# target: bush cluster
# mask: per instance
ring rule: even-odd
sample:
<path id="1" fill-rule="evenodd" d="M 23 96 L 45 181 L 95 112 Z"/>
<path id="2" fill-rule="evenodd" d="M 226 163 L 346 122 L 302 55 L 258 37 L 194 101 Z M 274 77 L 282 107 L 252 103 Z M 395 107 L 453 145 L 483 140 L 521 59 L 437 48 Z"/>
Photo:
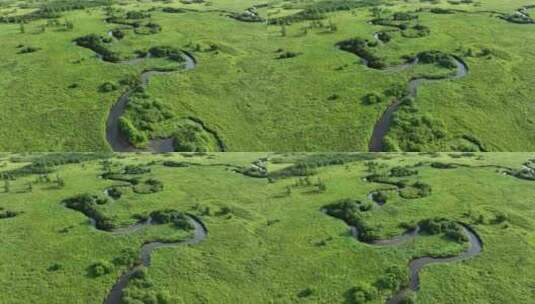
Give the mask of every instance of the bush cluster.
<path id="1" fill-rule="evenodd" d="M 365 223 L 364 218 L 364 213 L 372 209 L 372 205 L 368 202 L 362 202 L 358 200 L 350 199 L 342 199 L 323 207 L 323 210 L 329 215 L 342 220 L 347 224 L 356 228 L 358 232 L 358 239 L 362 241 L 372 241 L 378 239 L 377 231 L 372 227 Z"/>
<path id="2" fill-rule="evenodd" d="M 181 51 L 177 48 L 169 46 L 156 46 L 150 48 L 148 52 L 152 55 L 151 56 L 160 58 L 165 57 L 172 60 L 179 62 L 181 62 L 185 61 L 182 51 Z"/>
<path id="3" fill-rule="evenodd" d="M 122 196 L 123 192 L 121 191 L 119 187 L 110 187 L 112 188 L 107 189 L 107 194 L 114 199 L 118 199 Z"/>
<path id="4" fill-rule="evenodd" d="M 396 291 L 408 286 L 409 281 L 408 276 L 407 270 L 398 266 L 392 266 L 387 268 L 384 274 L 377 280 L 375 285 L 378 289 L 383 290 L 387 290 Z"/>
<path id="5" fill-rule="evenodd" d="M 124 174 L 137 175 L 149 173 L 151 172 L 151 169 L 149 167 L 138 165 L 126 165 L 123 170 Z"/>
<path id="6" fill-rule="evenodd" d="M 148 141 L 150 133 L 155 130 L 155 125 L 161 122 L 173 118 L 174 116 L 169 107 L 158 100 L 152 99 L 146 93 L 135 91 L 129 98 L 129 102 L 127 105 L 125 115 L 121 116 L 119 120 L 119 126 L 124 135 L 128 138 L 130 142 L 137 146 L 143 146 Z"/>
<path id="7" fill-rule="evenodd" d="M 388 134 L 384 140 L 385 149 L 388 151 L 403 151 L 414 152 L 435 150 L 445 146 L 448 135 L 443 121 L 435 118 L 429 114 L 422 114 L 412 98 L 405 98 L 399 110 L 395 112 L 391 126 Z"/>
<path id="8" fill-rule="evenodd" d="M 363 282 L 359 282 L 359 283 L 348 291 L 349 298 L 350 304 L 364 304 L 372 301 L 376 299 L 378 295 L 378 291 L 375 287 Z"/>
<path id="9" fill-rule="evenodd" d="M 99 277 L 110 273 L 113 269 L 113 265 L 110 263 L 106 261 L 98 261 L 89 266 L 87 270 L 90 277 Z"/>
<path id="10" fill-rule="evenodd" d="M 215 141 L 210 134 L 203 129 L 201 125 L 197 124 L 198 123 L 185 122 L 177 129 L 173 135 L 175 151 L 182 152 L 207 152 L 217 150 Z"/>
<path id="11" fill-rule="evenodd" d="M 395 177 L 404 177 L 408 176 L 417 175 L 418 173 L 418 171 L 416 170 L 410 169 L 406 167 L 398 166 L 397 166 L 390 169 L 389 175 Z"/>
<path id="12" fill-rule="evenodd" d="M 95 223 L 96 228 L 99 229 L 109 231 L 113 230 L 114 225 L 111 219 L 104 215 L 101 211 L 97 209 L 97 206 L 107 203 L 107 199 L 103 199 L 96 196 L 92 195 L 86 193 L 69 198 L 63 200 L 62 203 L 67 207 L 71 209 L 76 210 L 82 213 L 86 216 L 93 219 Z"/>
<path id="13" fill-rule="evenodd" d="M 186 230 L 193 230 L 194 227 L 187 215 L 182 212 L 172 209 L 165 209 L 163 210 L 159 210 L 151 212 L 150 215 L 152 222 L 159 224 L 163 224 L 172 223 L 176 228 Z"/>
<path id="14" fill-rule="evenodd" d="M 99 91 L 105 93 L 114 91 L 118 89 L 118 86 L 115 84 L 111 82 L 105 82 L 99 86 Z"/>
<path id="15" fill-rule="evenodd" d="M 443 53 L 439 51 L 425 51 L 417 54 L 420 63 L 429 64 L 436 64 L 439 66 L 446 68 L 454 68 L 457 66 L 456 65 L 453 59 L 450 55 Z"/>
<path id="16" fill-rule="evenodd" d="M 191 166 L 189 164 L 185 162 L 181 162 L 177 161 L 167 160 L 162 163 L 163 166 L 170 167 L 187 167 Z"/>
<path id="17" fill-rule="evenodd" d="M 436 218 L 427 219 L 420 221 L 418 224 L 420 228 L 420 231 L 433 235 L 444 233 L 446 237 L 452 240 L 460 243 L 468 241 L 468 239 L 460 225 L 450 220 L 444 218 L 434 217 Z"/>
<path id="18" fill-rule="evenodd" d="M 341 49 L 345 51 L 350 52 L 355 54 L 366 61 L 368 67 L 378 69 L 382 69 L 386 67 L 386 63 L 380 58 L 371 52 L 368 47 L 368 41 L 360 38 L 354 38 L 338 42 L 336 45 Z"/>
<path id="19" fill-rule="evenodd" d="M 8 210 L 2 211 L 0 209 L 0 219 L 4 219 L 11 218 L 15 217 L 23 213 L 21 212 L 12 211 Z"/>
<path id="20" fill-rule="evenodd" d="M 428 184 L 421 182 L 418 181 L 413 184 L 409 187 L 402 189 L 399 193 L 402 198 L 408 199 L 412 199 L 421 198 L 431 195 L 431 186 Z"/>
<path id="21" fill-rule="evenodd" d="M 366 105 L 371 105 L 380 103 L 384 101 L 385 99 L 385 97 L 384 96 L 374 92 L 373 93 L 369 93 L 365 95 L 362 99 L 362 103 Z"/>
<path id="22" fill-rule="evenodd" d="M 94 34 L 90 34 L 85 36 L 74 39 L 74 42 L 78 45 L 82 47 L 88 48 L 101 56 L 104 61 L 114 62 L 118 62 L 121 60 L 120 55 L 108 49 L 104 44 L 106 40 L 101 36 Z"/>

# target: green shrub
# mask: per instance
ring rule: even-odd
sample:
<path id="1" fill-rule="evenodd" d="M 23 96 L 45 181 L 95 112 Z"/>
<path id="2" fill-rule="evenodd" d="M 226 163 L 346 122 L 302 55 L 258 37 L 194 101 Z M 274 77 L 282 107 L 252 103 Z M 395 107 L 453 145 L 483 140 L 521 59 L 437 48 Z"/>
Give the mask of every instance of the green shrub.
<path id="1" fill-rule="evenodd" d="M 138 255 L 136 251 L 131 249 L 123 249 L 120 253 L 120 255 L 114 258 L 113 263 L 114 264 L 118 266 L 126 266 L 131 267 L 139 263 L 138 259 Z"/>
<path id="2" fill-rule="evenodd" d="M 172 209 L 165 209 L 163 210 L 159 210 L 151 212 L 150 217 L 154 223 L 161 224 L 172 223 L 176 228 L 186 230 L 193 230 L 194 226 L 189 219 L 185 214 L 179 211 Z"/>
<path id="3" fill-rule="evenodd" d="M 419 60 L 419 62 L 426 64 L 436 64 L 439 66 L 446 68 L 453 68 L 457 67 L 452 57 L 439 51 L 425 51 L 417 54 L 417 56 Z"/>
<path id="4" fill-rule="evenodd" d="M 118 89 L 117 85 L 111 82 L 106 82 L 99 86 L 99 91 L 104 93 L 114 91 Z"/>
<path id="5" fill-rule="evenodd" d="M 287 59 L 296 57 L 301 54 L 300 53 L 288 51 L 285 51 L 278 55 L 277 59 Z"/>
<path id="6" fill-rule="evenodd" d="M 115 29 L 111 31 L 112 36 L 119 40 L 123 39 L 126 35 L 122 30 L 118 29 Z"/>
<path id="7" fill-rule="evenodd" d="M 60 270 L 64 268 L 63 267 L 62 264 L 56 263 L 54 263 L 50 265 L 47 269 L 47 271 L 51 272 L 55 272 Z"/>
<path id="8" fill-rule="evenodd" d="M 363 304 L 371 301 L 377 298 L 377 290 L 372 286 L 366 283 L 360 282 L 357 285 L 349 290 L 349 298 L 351 303 L 354 304 Z"/>
<path id="9" fill-rule="evenodd" d="M 94 263 L 88 267 L 88 272 L 89 276 L 94 277 L 99 277 L 110 273 L 113 269 L 113 265 L 110 263 L 106 261 L 99 261 Z"/>
<path id="10" fill-rule="evenodd" d="M 469 240 L 468 239 L 460 225 L 450 220 L 444 218 L 440 218 L 436 217 L 436 218 L 422 220 L 418 224 L 420 228 L 420 231 L 433 235 L 437 234 L 444 233 L 446 237 L 452 240 L 461 243 Z"/>
<path id="11" fill-rule="evenodd" d="M 376 285 L 378 289 L 396 291 L 407 286 L 409 282 L 408 275 L 406 270 L 398 266 L 390 266 L 385 272 L 377 281 L 375 285 Z"/>
<path id="12" fill-rule="evenodd" d="M 150 16 L 150 14 L 140 11 L 128 11 L 126 14 L 126 18 L 129 19 L 140 19 L 149 18 Z"/>
<path id="13" fill-rule="evenodd" d="M 152 170 L 148 167 L 143 166 L 139 165 L 128 165 L 124 167 L 124 174 L 137 175 L 141 174 L 150 173 L 151 171 Z"/>
<path id="14" fill-rule="evenodd" d="M 310 288 L 306 288 L 302 290 L 296 295 L 300 298 L 304 298 L 312 296 L 314 293 L 313 289 Z"/>
<path id="15" fill-rule="evenodd" d="M 137 129 L 134 125 L 131 120 L 123 116 L 122 115 L 119 119 L 119 127 L 122 133 L 128 138 L 130 142 L 136 146 L 142 146 L 147 143 L 148 139 L 148 137 L 146 133 Z"/>
<path id="16" fill-rule="evenodd" d="M 367 40 L 359 38 L 354 38 L 338 42 L 336 45 L 341 49 L 345 51 L 350 52 L 355 54 L 366 61 L 368 67 L 378 69 L 382 69 L 386 67 L 386 63 L 380 58 L 373 54 L 369 49 Z"/>
<path id="17" fill-rule="evenodd" d="M 390 169 L 390 176 L 397 177 L 403 177 L 415 175 L 419 172 L 416 170 L 412 170 L 406 167 L 403 167 L 397 166 Z"/>
<path id="18" fill-rule="evenodd" d="M 169 167 L 189 167 L 190 165 L 188 163 L 175 161 L 165 161 L 161 164 L 164 166 Z"/>
<path id="19" fill-rule="evenodd" d="M 381 205 L 386 203 L 388 199 L 388 196 L 386 192 L 384 191 L 378 191 L 372 193 L 372 200 Z"/>
<path id="20" fill-rule="evenodd" d="M 18 53 L 20 54 L 24 54 L 36 52 L 40 50 L 40 48 L 28 46 L 21 48 Z"/>
<path id="21" fill-rule="evenodd" d="M 90 195 L 86 193 L 69 198 L 62 201 L 65 206 L 71 209 L 81 212 L 86 216 L 93 219 L 95 222 L 95 228 L 103 230 L 110 231 L 114 228 L 114 224 L 112 223 L 111 219 L 105 216 L 102 212 L 97 209 L 97 205 L 103 204 L 105 200 L 93 195 Z"/>
<path id="22" fill-rule="evenodd" d="M 373 92 L 374 93 L 369 93 L 365 95 L 362 99 L 362 103 L 367 105 L 371 105 L 380 103 L 384 101 L 385 100 L 384 96 L 381 95 L 377 93 Z"/>
<path id="23" fill-rule="evenodd" d="M 114 199 L 119 199 L 122 195 L 123 194 L 119 187 L 112 187 L 108 189 L 107 190 L 107 194 Z"/>
<path id="24" fill-rule="evenodd" d="M 388 43 L 387 42 L 391 41 L 392 38 L 390 34 L 386 32 L 378 32 L 376 37 L 384 43 Z"/>
<path id="25" fill-rule="evenodd" d="M 180 62 L 186 61 L 184 60 L 182 52 L 178 49 L 174 47 L 168 46 L 157 46 L 149 48 L 149 53 L 154 57 L 166 57 L 169 59 Z"/>
<path id="26" fill-rule="evenodd" d="M 82 47 L 88 48 L 101 56 L 104 61 L 114 62 L 118 62 L 121 60 L 120 56 L 116 53 L 111 51 L 104 46 L 105 40 L 103 37 L 95 34 L 91 34 L 74 39 L 74 41 L 78 45 Z"/>
<path id="27" fill-rule="evenodd" d="M 0 212 L 0 219 L 4 219 L 11 218 L 15 217 L 21 214 L 22 214 L 22 212 L 18 212 L 7 210 Z"/>
<path id="28" fill-rule="evenodd" d="M 175 151 L 182 152 L 206 152 L 213 151 L 217 150 L 216 143 L 215 145 L 214 140 L 202 127 L 195 123 L 184 123 L 177 130 L 173 135 Z"/>
<path id="29" fill-rule="evenodd" d="M 408 199 L 412 199 L 421 198 L 431 195 L 432 190 L 430 185 L 422 182 L 415 182 L 415 183 L 401 190 L 400 191 L 399 193 L 402 198 Z"/>

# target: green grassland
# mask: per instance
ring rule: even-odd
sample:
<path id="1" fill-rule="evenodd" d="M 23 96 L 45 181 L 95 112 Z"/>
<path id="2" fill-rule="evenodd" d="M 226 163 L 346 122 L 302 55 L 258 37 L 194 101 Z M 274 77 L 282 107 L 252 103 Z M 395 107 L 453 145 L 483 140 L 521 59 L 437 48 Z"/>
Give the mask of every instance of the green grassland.
<path id="1" fill-rule="evenodd" d="M 109 198 L 95 208 L 117 227 L 135 223 L 139 217 L 157 210 L 172 209 L 199 216 L 209 232 L 200 244 L 157 249 L 152 255 L 152 264 L 146 268 L 144 284 L 129 283 L 128 291 L 140 297 L 127 303 L 361 303 L 351 297 L 351 288 L 362 285 L 373 286 L 392 265 L 404 270 L 413 257 L 455 255 L 468 245 L 451 241 L 443 235 L 422 235 L 398 245 L 376 246 L 358 241 L 350 235 L 344 222 L 320 212 L 322 207 L 342 199 L 357 199 L 371 207 L 362 218 L 380 240 L 403 233 L 402 223 L 415 223 L 425 219 L 441 217 L 471 225 L 483 242 L 483 252 L 466 261 L 428 265 L 422 270 L 420 290 L 416 294 L 416 303 L 532 303 L 535 283 L 532 274 L 535 270 L 535 224 L 534 219 L 535 177 L 517 178 L 520 167 L 535 156 L 531 153 L 441 154 L 345 154 L 201 153 L 195 154 L 124 154 L 120 155 L 72 154 L 0 154 L 0 173 L 4 179 L 0 187 L 0 215 L 11 211 L 15 216 L 0 219 L 0 303 L 101 303 L 127 265 L 111 263 L 125 252 L 137 252 L 143 243 L 156 239 L 173 240 L 188 239 L 189 232 L 166 225 L 151 225 L 129 234 L 117 234 L 95 229 L 85 215 L 62 205 L 63 200 L 85 193 L 105 198 L 104 190 L 121 184 L 122 196 L 117 200 Z M 367 197 L 369 192 L 393 186 L 362 180 L 372 174 L 382 176 L 395 167 L 417 171 L 405 177 L 388 179 L 411 185 L 417 181 L 429 186 L 430 191 L 420 197 L 403 198 L 395 192 L 388 192 L 386 204 L 378 206 Z M 376 287 L 374 297 L 365 303 L 384 303 L 395 290 Z M 142 187 L 148 179 L 158 180 L 164 187 L 149 193 Z M 92 274 L 95 263 L 108 266 L 108 271 L 97 275 Z M 137 179 L 136 187 L 118 179 Z M 401 190 L 405 195 L 414 194 L 410 186 Z M 439 168 L 448 163 L 458 164 L 453 168 Z"/>
<path id="2" fill-rule="evenodd" d="M 157 100 L 171 115 L 166 119 L 155 119 L 150 107 L 146 114 L 126 112 L 125 116 L 142 115 L 146 121 L 140 126 L 149 138 L 172 136 L 186 118 L 193 117 L 218 134 L 228 151 L 366 151 L 376 122 L 394 97 L 386 94 L 379 103 L 368 105 L 361 100 L 369 93 L 381 94 L 392 88 L 405 87 L 410 79 L 420 76 L 443 76 L 452 71 L 425 63 L 400 71 L 383 71 L 367 68 L 355 55 L 336 48 L 338 42 L 353 38 L 374 40 L 373 33 L 386 30 L 391 37 L 389 42 L 369 48 L 389 66 L 404 62 L 403 56 L 413 56 L 424 51 L 436 50 L 461 57 L 469 67 L 469 73 L 465 78 L 422 84 L 412 106 L 399 111 L 387 136 L 390 150 L 422 151 L 449 150 L 528 151 L 535 149 L 532 68 L 535 64 L 533 25 L 508 22 L 489 12 L 494 11 L 508 15 L 531 2 L 521 0 L 507 1 L 489 0 L 461 3 L 442 1 L 375 1 L 353 0 L 305 1 L 241 1 L 219 0 L 188 4 L 178 1 L 99 1 L 86 1 L 82 8 L 74 6 L 80 2 L 51 1 L 48 18 L 35 17 L 47 5 L 37 2 L 0 1 L 0 40 L 3 44 L 0 53 L 0 151 L 105 151 L 110 149 L 106 139 L 106 120 L 111 107 L 129 86 L 118 84 L 126 78 L 137 77 L 142 71 L 153 68 L 177 68 L 177 64 L 163 58 L 152 58 L 133 64 L 104 62 L 98 59 L 93 51 L 73 44 L 74 39 L 90 34 L 106 37 L 109 30 L 120 29 L 126 34 L 123 39 L 113 39 L 104 45 L 122 59 L 134 58 L 136 51 L 146 51 L 155 46 L 168 46 L 190 52 L 198 62 L 193 70 L 153 75 L 144 91 L 150 100 Z M 400 31 L 394 27 L 369 24 L 370 20 L 380 17 L 388 20 L 399 12 L 418 17 L 409 21 L 409 30 Z M 111 16 L 123 18 L 129 12 L 143 12 L 138 29 L 104 20 Z M 252 6 L 261 22 L 247 22 L 238 20 Z M 430 31 L 422 37 L 411 38 L 418 23 Z M 105 91 L 98 89 L 107 82 L 117 85 L 115 90 Z M 430 8 L 452 9 L 450 14 L 431 13 Z M 151 33 L 148 23 L 159 26 Z"/>

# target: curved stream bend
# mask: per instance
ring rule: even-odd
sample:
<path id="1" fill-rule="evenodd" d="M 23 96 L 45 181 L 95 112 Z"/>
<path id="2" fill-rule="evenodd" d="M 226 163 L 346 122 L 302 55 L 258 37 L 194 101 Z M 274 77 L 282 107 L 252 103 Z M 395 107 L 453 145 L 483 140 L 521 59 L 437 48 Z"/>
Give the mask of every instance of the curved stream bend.
<path id="1" fill-rule="evenodd" d="M 208 232 L 206 227 L 198 217 L 188 214 L 190 221 L 194 226 L 194 232 L 193 237 L 185 240 L 173 242 L 150 241 L 144 244 L 141 249 L 140 258 L 141 264 L 135 266 L 122 274 L 108 294 L 103 303 L 106 304 L 120 304 L 123 291 L 127 286 L 130 279 L 140 268 L 150 266 L 151 262 L 150 258 L 153 251 L 159 248 L 166 247 L 172 247 L 182 245 L 194 245 L 200 242 L 206 238 Z M 142 225 L 150 224 L 150 217 L 149 220 Z"/>
<path id="2" fill-rule="evenodd" d="M 458 222 L 461 226 L 464 233 L 468 239 L 470 245 L 468 249 L 455 256 L 443 257 L 436 257 L 426 256 L 415 258 L 409 262 L 409 270 L 410 274 L 408 286 L 396 292 L 391 298 L 387 300 L 386 304 L 401 304 L 408 291 L 418 291 L 420 286 L 419 274 L 423 267 L 429 264 L 447 263 L 466 260 L 475 256 L 482 252 L 483 244 L 480 238 L 474 230 L 464 223 Z M 357 241 L 376 246 L 390 246 L 397 245 L 417 237 L 420 232 L 419 227 L 413 230 L 408 231 L 398 236 L 388 239 L 369 241 L 361 241 L 359 238 L 359 232 L 356 226 L 348 225 L 352 235 Z M 322 212 L 326 213 L 324 209 Z"/>
<path id="3" fill-rule="evenodd" d="M 119 119 L 125 111 L 131 94 L 135 91 L 135 88 L 130 88 L 120 96 L 116 103 L 112 107 L 109 113 L 106 126 L 106 138 L 113 151 L 122 152 L 131 152 L 139 150 L 133 146 L 125 135 L 120 131 Z M 153 139 L 149 141 L 150 150 L 154 152 L 174 152 L 173 142 L 173 138 L 166 138 L 162 139 Z M 149 69 L 142 72 L 139 77 L 141 83 L 141 87 L 145 88 L 149 82 L 150 77 L 154 75 L 171 73 L 175 71 L 164 71 L 156 69 Z M 183 51 L 184 69 L 189 70 L 195 68 L 196 64 L 195 58 L 187 52 Z M 132 64 L 149 57 L 147 57 L 130 60 L 122 63 Z"/>
<path id="4" fill-rule="evenodd" d="M 456 66 L 456 71 L 454 75 L 439 78 L 425 77 L 417 77 L 410 80 L 408 86 L 407 93 L 404 97 L 397 99 L 389 105 L 375 124 L 369 144 L 369 152 L 379 152 L 384 151 L 384 146 L 383 141 L 391 125 L 393 119 L 393 115 L 400 107 L 404 99 L 408 97 L 415 98 L 417 94 L 418 87 L 424 83 L 429 82 L 457 79 L 464 77 L 468 74 L 468 66 L 463 60 L 456 56 L 450 54 Z M 418 63 L 417 59 L 411 62 L 388 68 L 388 70 L 395 70 L 397 71 L 406 69 Z"/>
<path id="5" fill-rule="evenodd" d="M 106 304 L 120 304 L 122 296 L 123 290 L 127 287 L 129 279 L 141 268 L 150 266 L 151 261 L 150 258 L 153 251 L 159 248 L 166 247 L 172 247 L 182 245 L 193 245 L 199 243 L 207 237 L 208 230 L 200 218 L 192 214 L 186 213 L 186 215 L 194 228 L 194 232 L 192 237 L 184 240 L 164 242 L 156 240 L 157 241 L 147 241 L 141 248 L 139 258 L 140 264 L 137 264 L 126 272 L 122 274 L 108 294 L 103 303 Z M 134 224 L 122 227 L 116 228 L 110 231 L 99 229 L 96 224 L 96 220 L 92 217 L 88 217 L 91 225 L 96 229 L 103 231 L 109 232 L 115 235 L 132 233 L 142 229 L 146 226 L 152 224 L 152 220 L 150 216 L 145 221 L 140 221 Z"/>

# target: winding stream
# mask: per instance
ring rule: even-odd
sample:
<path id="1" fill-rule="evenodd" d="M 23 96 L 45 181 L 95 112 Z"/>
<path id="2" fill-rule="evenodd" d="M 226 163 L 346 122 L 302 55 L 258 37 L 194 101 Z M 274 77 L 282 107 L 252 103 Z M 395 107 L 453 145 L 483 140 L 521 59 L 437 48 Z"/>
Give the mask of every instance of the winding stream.
<path id="1" fill-rule="evenodd" d="M 441 257 L 434 257 L 428 256 L 418 257 L 411 260 L 408 265 L 409 269 L 409 281 L 408 286 L 401 289 L 394 293 L 392 297 L 387 300 L 385 304 L 402 304 L 409 291 L 418 291 L 420 287 L 419 273 L 425 266 L 430 264 L 447 263 L 466 260 L 475 256 L 481 253 L 483 248 L 483 243 L 481 239 L 473 229 L 467 225 L 461 222 L 457 222 L 461 227 L 464 234 L 467 238 L 469 243 L 469 248 L 455 256 Z M 418 226 L 414 229 L 408 230 L 402 234 L 388 239 L 383 239 L 368 241 L 360 240 L 358 227 L 348 224 L 352 237 L 358 241 L 369 245 L 380 246 L 393 246 L 398 245 L 415 238 L 420 234 L 420 227 Z M 374 199 L 374 194 L 380 191 L 399 191 L 399 189 L 392 188 L 372 191 L 368 193 L 367 198 L 373 202 L 379 207 L 383 207 L 384 203 Z M 498 167 L 503 168 L 502 166 L 486 165 L 482 165 L 479 167 Z M 321 209 L 322 212 L 329 215 L 326 209 Z M 368 181 L 365 177 L 363 180 Z"/>
<path id="2" fill-rule="evenodd" d="M 406 94 L 401 98 L 394 100 L 386 109 L 376 123 L 373 130 L 371 138 L 369 142 L 368 149 L 371 152 L 379 152 L 384 151 L 384 138 L 390 128 L 393 118 L 394 113 L 399 109 L 402 103 L 405 98 L 416 98 L 418 87 L 425 83 L 457 79 L 465 77 L 468 73 L 469 68 L 463 60 L 457 56 L 449 54 L 455 66 L 455 73 L 449 76 L 437 77 L 424 76 L 412 78 L 408 84 Z M 410 68 L 415 65 L 419 64 L 418 57 L 409 62 L 403 63 L 398 65 L 390 66 L 381 69 L 371 66 L 369 61 L 355 52 L 345 50 L 359 57 L 362 63 L 369 68 L 387 72 L 399 72 Z M 383 46 L 384 42 L 379 39 L 379 32 L 377 32 L 372 35 L 378 44 Z M 370 24 L 374 23 L 368 22 Z"/>
<path id="3" fill-rule="evenodd" d="M 384 146 L 383 141 L 392 123 L 394 113 L 399 109 L 402 104 L 403 99 L 409 97 L 414 99 L 417 95 L 417 91 L 418 87 L 425 83 L 457 79 L 464 77 L 468 74 L 468 66 L 458 57 L 451 55 L 452 59 L 455 64 L 456 68 L 455 74 L 445 77 L 440 78 L 422 77 L 417 77 L 410 80 L 407 89 L 407 93 L 404 97 L 397 99 L 389 105 L 375 124 L 369 144 L 369 152 L 379 152 L 384 151 Z M 408 68 L 419 63 L 417 59 L 411 62 L 387 68 L 388 71 L 400 71 Z"/>
<path id="4" fill-rule="evenodd" d="M 122 274 L 108 294 L 103 303 L 106 304 L 120 304 L 123 291 L 127 286 L 130 278 L 140 269 L 150 266 L 151 262 L 151 255 L 153 251 L 159 248 L 187 245 L 194 245 L 200 242 L 206 238 L 208 231 L 205 225 L 197 216 L 187 213 L 186 215 L 193 226 L 194 227 L 193 236 L 185 240 L 164 242 L 156 240 L 146 242 L 141 248 L 139 258 L 140 264 L 137 264 Z M 100 231 L 105 231 L 114 235 L 119 235 L 130 234 L 140 230 L 147 226 L 152 224 L 152 220 L 150 216 L 145 221 L 140 221 L 134 224 L 122 227 L 116 228 L 110 231 L 99 229 L 96 224 L 96 220 L 88 216 L 91 226 Z M 73 211 L 80 212 L 80 211 L 73 209 Z"/>
<path id="5" fill-rule="evenodd" d="M 400 304 L 404 299 L 408 291 L 418 291 L 420 287 L 419 273 L 426 265 L 442 263 L 448 263 L 466 260 L 475 256 L 481 253 L 483 248 L 483 242 L 474 230 L 464 223 L 458 222 L 461 227 L 463 232 L 468 239 L 469 243 L 469 248 L 455 256 L 443 257 L 434 257 L 428 256 L 418 257 L 411 260 L 408 265 L 409 269 L 409 281 L 408 286 L 396 292 L 391 298 L 386 301 L 386 304 Z M 393 237 L 389 239 L 385 239 L 369 241 L 363 241 L 359 239 L 359 232 L 357 227 L 348 224 L 351 234 L 355 240 L 369 245 L 378 246 L 392 246 L 399 245 L 409 240 L 416 238 L 420 233 L 419 226 L 415 229 L 407 231 L 401 235 Z M 326 214 L 325 210 L 321 210 Z"/>
<path id="6" fill-rule="evenodd" d="M 151 255 L 154 250 L 165 247 L 172 247 L 182 245 L 194 245 L 205 239 L 207 235 L 207 230 L 203 223 L 196 217 L 190 214 L 187 215 L 194 227 L 194 233 L 192 237 L 185 240 L 174 242 L 169 242 L 151 241 L 146 243 L 142 246 L 139 258 L 142 264 L 135 266 L 122 274 L 108 294 L 103 303 L 106 304 L 120 304 L 123 291 L 127 286 L 130 279 L 136 272 L 144 267 L 150 266 L 151 262 Z M 150 224 L 150 218 L 146 222 L 137 225 L 142 225 L 136 229 L 138 230 L 142 226 Z M 132 225 L 128 228 L 130 232 L 135 231 Z"/>
<path id="7" fill-rule="evenodd" d="M 115 104 L 111 107 L 106 124 L 106 140 L 114 152 L 134 152 L 149 151 L 158 153 L 169 152 L 175 152 L 173 138 L 157 138 L 149 140 L 147 149 L 139 149 L 134 146 L 120 129 L 119 119 L 124 114 L 131 95 L 135 92 L 136 88 L 134 87 L 126 90 L 117 100 Z M 141 88 L 145 88 L 149 83 L 149 79 L 153 76 L 173 73 L 178 71 L 154 68 L 143 70 L 139 76 Z M 200 119 L 192 117 L 186 118 L 199 125 L 204 131 L 213 136 L 220 150 L 225 151 L 226 147 L 222 140 L 214 130 L 208 128 Z M 139 64 L 151 57 L 149 52 L 146 56 L 115 62 L 105 61 L 99 53 L 93 51 L 101 61 L 112 64 L 123 64 L 134 65 Z M 185 71 L 194 69 L 197 65 L 197 61 L 191 53 L 181 50 L 181 55 L 184 60 L 183 67 Z M 111 30 L 107 34 L 108 36 L 112 35 Z M 75 41 L 74 45 L 78 45 Z"/>
<path id="8" fill-rule="evenodd" d="M 106 126 L 106 138 L 113 151 L 122 152 L 129 152 L 140 151 L 133 146 L 125 135 L 120 130 L 119 118 L 124 114 L 130 97 L 135 90 L 135 88 L 131 88 L 121 95 L 117 101 L 112 107 L 109 113 Z M 162 139 L 154 139 L 150 140 L 148 145 L 151 151 L 156 152 L 174 152 L 173 138 L 164 138 Z M 142 72 L 139 77 L 141 83 L 141 87 L 145 88 L 148 84 L 151 76 L 155 75 L 171 73 L 175 71 L 161 71 L 154 69 L 150 69 Z M 192 55 L 183 51 L 184 65 L 184 70 L 190 70 L 196 67 L 196 61 Z M 138 63 L 142 60 L 144 60 L 148 57 L 138 58 L 120 63 L 134 64 Z"/>

